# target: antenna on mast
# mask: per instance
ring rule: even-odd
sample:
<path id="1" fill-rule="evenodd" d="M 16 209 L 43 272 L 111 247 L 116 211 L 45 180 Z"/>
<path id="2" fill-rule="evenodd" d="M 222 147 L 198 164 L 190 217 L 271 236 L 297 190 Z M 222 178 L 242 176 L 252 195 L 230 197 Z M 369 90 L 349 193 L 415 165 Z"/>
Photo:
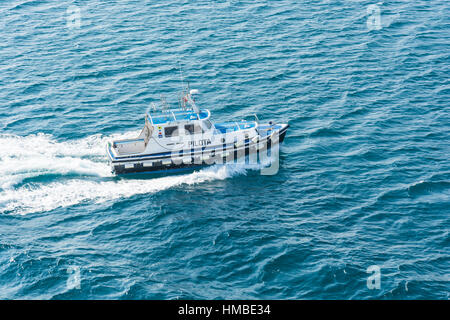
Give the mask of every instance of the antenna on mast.
<path id="1" fill-rule="evenodd" d="M 186 110 L 188 99 L 188 97 L 189 91 L 186 91 L 186 89 L 184 86 L 184 80 L 181 64 L 182 63 L 178 62 L 179 66 L 180 78 L 182 88 L 180 102 L 181 108 L 184 110 Z"/>
<path id="2" fill-rule="evenodd" d="M 183 77 L 182 69 L 180 61 L 179 63 L 180 78 L 182 87 L 182 92 L 184 95 L 184 89 L 185 91 Z"/>
<path id="3" fill-rule="evenodd" d="M 161 93 L 160 98 L 162 107 L 162 111 L 164 112 L 168 110 L 168 107 L 167 102 L 164 96 Z"/>

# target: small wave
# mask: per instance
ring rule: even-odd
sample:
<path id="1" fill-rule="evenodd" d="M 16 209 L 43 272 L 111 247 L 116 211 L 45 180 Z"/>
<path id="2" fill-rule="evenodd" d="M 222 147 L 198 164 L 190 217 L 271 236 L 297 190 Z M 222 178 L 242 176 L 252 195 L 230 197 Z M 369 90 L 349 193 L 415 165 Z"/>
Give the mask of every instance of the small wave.
<path id="1" fill-rule="evenodd" d="M 323 127 L 317 129 L 310 134 L 310 137 L 317 137 L 321 138 L 334 137 L 340 136 L 342 133 L 342 132 L 335 128 L 329 127 Z"/>
<path id="2" fill-rule="evenodd" d="M 426 181 L 422 180 L 422 181 L 417 182 L 410 185 L 407 190 L 409 195 L 412 197 L 417 197 L 428 194 L 438 194 L 444 197 L 448 198 L 449 194 L 450 186 L 450 181 Z"/>

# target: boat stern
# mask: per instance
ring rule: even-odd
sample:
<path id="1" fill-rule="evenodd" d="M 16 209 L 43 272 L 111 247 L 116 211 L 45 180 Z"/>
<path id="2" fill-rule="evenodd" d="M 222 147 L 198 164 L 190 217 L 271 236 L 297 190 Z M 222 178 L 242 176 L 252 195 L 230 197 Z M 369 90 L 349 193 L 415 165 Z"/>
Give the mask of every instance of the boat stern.
<path id="1" fill-rule="evenodd" d="M 108 162 L 111 166 L 111 167 L 113 170 L 112 163 L 114 160 L 116 155 L 113 147 L 113 141 L 108 141 L 105 146 L 106 154 L 107 154 Z"/>

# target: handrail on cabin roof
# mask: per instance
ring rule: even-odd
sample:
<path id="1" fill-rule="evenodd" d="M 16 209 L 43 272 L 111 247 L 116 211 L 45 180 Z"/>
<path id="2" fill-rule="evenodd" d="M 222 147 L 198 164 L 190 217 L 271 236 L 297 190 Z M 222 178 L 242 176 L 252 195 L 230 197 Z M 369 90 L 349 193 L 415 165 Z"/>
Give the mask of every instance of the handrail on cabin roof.
<path id="1" fill-rule="evenodd" d="M 152 125 L 155 125 L 153 117 L 154 118 L 164 116 L 168 118 L 172 117 L 174 119 L 168 119 L 165 121 L 161 123 L 156 123 L 159 124 L 163 124 L 167 123 L 171 121 L 196 120 L 204 120 L 209 118 L 210 116 L 210 111 L 207 109 L 200 110 L 200 113 L 205 112 L 206 112 L 207 116 L 206 117 L 202 119 L 199 114 L 195 113 L 192 109 L 169 109 L 171 110 L 161 111 L 151 112 L 151 110 L 147 111 L 147 115 Z M 181 117 L 182 116 L 189 116 L 189 119 L 177 119 L 177 116 Z M 190 118 L 193 114 L 196 118 L 197 119 L 190 119 Z"/>

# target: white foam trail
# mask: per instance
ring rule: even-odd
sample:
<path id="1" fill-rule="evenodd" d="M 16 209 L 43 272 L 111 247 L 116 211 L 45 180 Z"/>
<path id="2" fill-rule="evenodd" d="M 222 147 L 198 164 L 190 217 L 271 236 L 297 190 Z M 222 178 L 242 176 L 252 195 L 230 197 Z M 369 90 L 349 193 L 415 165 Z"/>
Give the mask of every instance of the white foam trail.
<path id="1" fill-rule="evenodd" d="M 58 142 L 50 135 L 40 134 L 23 137 L 11 135 L 0 135 L 0 213 L 24 214 L 47 211 L 62 207 L 72 206 L 86 201 L 95 202 L 103 202 L 120 198 L 126 198 L 139 194 L 153 193 L 184 184 L 190 185 L 215 180 L 222 180 L 237 174 L 245 174 L 247 169 L 256 170 L 263 166 L 242 164 L 230 165 L 217 165 L 190 174 L 151 179 L 125 179 L 117 180 L 112 177 L 106 158 L 105 147 L 107 140 L 135 137 L 139 132 L 130 132 L 123 135 L 106 136 L 96 135 L 78 140 Z M 63 182 L 38 180 L 34 178 L 54 174 L 63 176 Z M 26 178 L 31 178 L 30 182 L 16 186 Z"/>
<path id="2" fill-rule="evenodd" d="M 23 214 L 47 211 L 62 207 L 72 206 L 87 201 L 91 201 L 99 203 L 120 198 L 127 198 L 139 194 L 153 193 L 184 184 L 189 185 L 201 183 L 214 180 L 222 180 L 237 174 L 245 174 L 247 168 L 243 165 L 235 165 L 227 166 L 223 165 L 221 166 L 214 166 L 186 175 L 173 176 L 151 179 L 128 179 L 104 181 L 93 181 L 77 179 L 73 179 L 65 182 L 54 182 L 46 185 L 30 186 L 26 186 L 16 189 L 10 189 L 6 190 L 0 194 L 0 213 L 6 213 Z"/>
<path id="3" fill-rule="evenodd" d="M 56 141 L 51 135 L 43 134 L 32 135 L 24 137 L 12 135 L 0 135 L 0 189 L 9 189 L 27 178 L 50 174 L 60 174 L 65 175 L 73 173 L 83 175 L 88 175 L 105 177 L 110 176 L 110 169 L 106 161 L 105 152 L 105 145 L 107 140 L 131 136 L 135 136 L 137 132 L 131 132 L 124 135 L 107 137 L 99 135 L 91 136 L 83 139 L 70 141 L 60 142 Z"/>

